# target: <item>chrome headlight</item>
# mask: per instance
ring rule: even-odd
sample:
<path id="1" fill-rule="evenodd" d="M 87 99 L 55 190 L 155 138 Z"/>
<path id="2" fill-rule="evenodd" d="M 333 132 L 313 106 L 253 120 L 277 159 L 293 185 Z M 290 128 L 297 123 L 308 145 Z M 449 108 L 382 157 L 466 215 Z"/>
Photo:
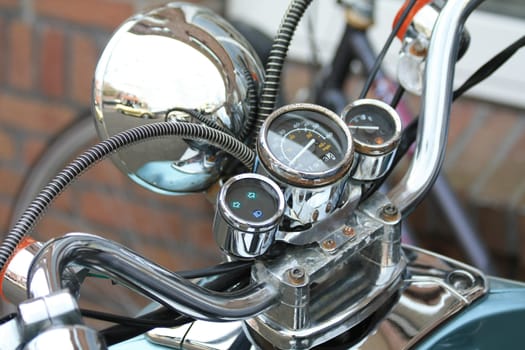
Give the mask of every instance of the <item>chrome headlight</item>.
<path id="1" fill-rule="evenodd" d="M 240 135 L 249 112 L 254 110 L 254 96 L 258 95 L 262 83 L 263 69 L 259 59 L 245 39 L 226 21 L 208 9 L 188 4 L 172 3 L 146 13 L 137 15 L 129 19 L 116 31 L 104 50 L 96 68 L 94 87 L 94 109 L 98 133 L 104 139 L 129 128 L 149 123 L 166 122 L 200 122 L 179 109 L 197 110 L 214 123 L 230 131 L 234 135 Z M 204 190 L 217 179 L 224 162 L 221 152 L 203 143 L 186 141 L 181 138 L 166 138 L 147 141 L 122 150 L 113 158 L 118 167 L 140 185 L 159 193 L 177 194 Z"/>

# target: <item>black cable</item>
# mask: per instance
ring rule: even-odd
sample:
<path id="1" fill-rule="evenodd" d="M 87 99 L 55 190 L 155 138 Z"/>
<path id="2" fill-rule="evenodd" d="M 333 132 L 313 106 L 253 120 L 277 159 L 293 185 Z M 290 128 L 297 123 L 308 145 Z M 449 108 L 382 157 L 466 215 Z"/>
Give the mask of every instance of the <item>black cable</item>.
<path id="1" fill-rule="evenodd" d="M 391 102 L 390 105 L 392 107 L 395 109 L 399 103 L 405 91 L 404 87 L 401 85 L 399 85 L 395 92 Z"/>
<path id="2" fill-rule="evenodd" d="M 249 270 L 254 263 L 251 261 L 233 261 L 224 263 L 210 267 L 199 269 L 184 271 L 177 272 L 178 275 L 187 279 L 200 278 L 229 273 L 240 270 Z"/>
<path id="3" fill-rule="evenodd" d="M 517 40 L 490 60 L 483 65 L 475 72 L 454 92 L 453 97 L 454 100 L 475 85 L 479 83 L 488 77 L 493 73 L 500 67 L 521 48 L 525 45 L 525 36 L 523 36 Z"/>
<path id="4" fill-rule="evenodd" d="M 402 26 L 417 0 L 411 0 L 403 11 L 400 17 L 386 41 L 377 57 L 373 67 L 366 81 L 359 97 L 359 99 L 365 98 L 372 85 L 379 70 L 382 62 L 393 40 Z"/>
<path id="5" fill-rule="evenodd" d="M 192 321 L 193 319 L 189 317 L 185 316 L 181 316 L 171 320 L 150 319 L 142 317 L 136 318 L 129 317 L 111 314 L 99 311 L 93 310 L 81 309 L 80 311 L 83 317 L 85 317 L 99 320 L 119 324 L 124 326 L 135 327 L 173 327 Z"/>

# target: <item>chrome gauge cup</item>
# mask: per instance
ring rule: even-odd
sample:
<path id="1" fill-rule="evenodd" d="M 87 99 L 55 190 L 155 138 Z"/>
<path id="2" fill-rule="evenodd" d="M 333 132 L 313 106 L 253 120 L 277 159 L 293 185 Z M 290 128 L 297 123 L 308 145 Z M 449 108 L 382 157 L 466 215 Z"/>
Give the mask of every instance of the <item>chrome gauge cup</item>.
<path id="1" fill-rule="evenodd" d="M 285 205 L 282 193 L 277 184 L 268 178 L 258 174 L 250 173 L 235 176 L 229 179 L 222 187 L 218 195 L 217 206 L 214 222 L 214 230 L 215 238 L 220 248 L 229 254 L 243 258 L 251 258 L 259 256 L 265 253 L 273 243 L 275 233 L 282 219 Z"/>
<path id="2" fill-rule="evenodd" d="M 336 114 L 325 108 L 317 105 L 300 103 L 284 106 L 273 112 L 262 125 L 257 141 L 257 152 L 260 162 L 257 172 L 265 174 L 277 181 L 283 189 L 287 207 L 284 215 L 289 219 L 291 227 L 304 225 L 313 223 L 322 219 L 336 209 L 341 200 L 345 183 L 352 165 L 353 155 L 353 148 L 352 137 L 346 125 Z"/>
<path id="3" fill-rule="evenodd" d="M 353 180 L 364 181 L 372 181 L 381 177 L 387 172 L 391 165 L 401 136 L 401 122 L 398 114 L 391 106 L 381 101 L 372 99 L 361 99 L 355 101 L 344 109 L 342 113 L 344 120 L 348 126 L 352 135 L 355 147 L 356 163 L 352 176 Z"/>
<path id="4" fill-rule="evenodd" d="M 182 122 L 201 123 L 184 110 L 196 111 L 213 124 L 230 131 L 235 135 L 245 134 L 246 119 L 255 109 L 256 97 L 262 84 L 263 68 L 254 51 L 244 38 L 226 21 L 208 9 L 189 4 L 173 3 L 129 18 L 115 33 L 107 45 L 98 63 L 95 74 L 93 107 L 99 136 L 104 139 L 124 130 L 145 124 L 164 122 Z M 179 137 L 173 137 L 145 141 L 120 151 L 112 159 L 122 171 L 142 186 L 159 193 L 174 194 L 193 192 L 204 190 L 217 180 L 224 159 L 218 151 L 202 142 L 187 141 Z"/>

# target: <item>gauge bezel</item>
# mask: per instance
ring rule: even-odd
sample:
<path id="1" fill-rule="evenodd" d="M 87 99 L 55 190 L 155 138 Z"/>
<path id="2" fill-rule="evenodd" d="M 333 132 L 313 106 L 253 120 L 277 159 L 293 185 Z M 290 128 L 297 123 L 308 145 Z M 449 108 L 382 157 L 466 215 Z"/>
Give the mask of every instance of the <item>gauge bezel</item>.
<path id="1" fill-rule="evenodd" d="M 349 129 L 340 117 L 335 113 L 326 108 L 318 105 L 306 103 L 298 103 L 284 106 L 279 108 L 269 115 L 262 125 L 257 140 L 257 154 L 263 166 L 271 176 L 273 176 L 278 180 L 290 185 L 301 187 L 319 187 L 331 184 L 337 181 L 347 175 L 352 165 L 354 150 L 352 136 Z M 316 172 L 300 171 L 285 164 L 273 153 L 268 143 L 268 133 L 274 121 L 281 116 L 288 113 L 302 110 L 316 112 L 324 115 L 327 119 L 322 122 L 333 129 L 334 134 L 342 135 L 342 142 L 346 142 L 346 149 L 342 146 L 343 152 L 342 159 L 337 163 L 328 169 L 320 172 Z"/>
<path id="2" fill-rule="evenodd" d="M 220 212 L 228 223 L 235 228 L 247 232 L 255 233 L 268 231 L 275 227 L 280 221 L 283 215 L 284 215 L 285 205 L 284 195 L 278 185 L 273 181 L 267 177 L 256 173 L 245 173 L 231 177 L 222 187 L 218 196 L 218 205 L 220 208 Z M 265 184 L 274 192 L 274 196 L 277 203 L 277 207 L 275 213 L 267 219 L 263 221 L 250 221 L 240 217 L 231 210 L 226 201 L 226 197 L 229 190 L 233 185 L 241 181 L 251 181 L 259 181 Z"/>
<path id="3" fill-rule="evenodd" d="M 387 154 L 395 149 L 399 143 L 400 140 L 402 127 L 400 118 L 397 112 L 388 104 L 382 101 L 374 99 L 359 99 L 346 106 L 342 113 L 342 118 L 347 126 L 350 118 L 348 116 L 351 111 L 354 115 L 362 109 L 367 108 L 378 108 L 384 110 L 391 117 L 394 122 L 395 128 L 394 134 L 384 143 L 380 145 L 374 145 L 363 142 L 354 136 L 353 140 L 355 145 L 355 151 L 361 154 L 371 155 L 374 156 Z"/>

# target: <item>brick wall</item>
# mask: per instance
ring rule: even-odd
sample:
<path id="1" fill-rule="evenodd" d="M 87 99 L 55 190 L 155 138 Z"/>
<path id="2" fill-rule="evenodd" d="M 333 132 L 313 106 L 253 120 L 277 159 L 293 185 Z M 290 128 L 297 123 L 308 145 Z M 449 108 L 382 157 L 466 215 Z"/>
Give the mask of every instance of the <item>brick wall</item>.
<path id="1" fill-rule="evenodd" d="M 12 206 L 25 176 L 30 171 L 32 165 L 55 135 L 90 106 L 91 90 L 94 69 L 99 56 L 114 29 L 128 17 L 140 9 L 167 1 L 119 0 L 0 0 L 0 224 L 4 232 L 8 229 Z M 33 234 L 37 239 L 44 240 L 74 231 L 92 233 L 107 237 L 130 247 L 172 269 L 186 269 L 215 263 L 219 255 L 212 243 L 211 228 L 213 210 L 203 195 L 166 198 L 149 193 L 125 178 L 108 159 L 85 174 L 64 193 L 52 206 Z"/>

